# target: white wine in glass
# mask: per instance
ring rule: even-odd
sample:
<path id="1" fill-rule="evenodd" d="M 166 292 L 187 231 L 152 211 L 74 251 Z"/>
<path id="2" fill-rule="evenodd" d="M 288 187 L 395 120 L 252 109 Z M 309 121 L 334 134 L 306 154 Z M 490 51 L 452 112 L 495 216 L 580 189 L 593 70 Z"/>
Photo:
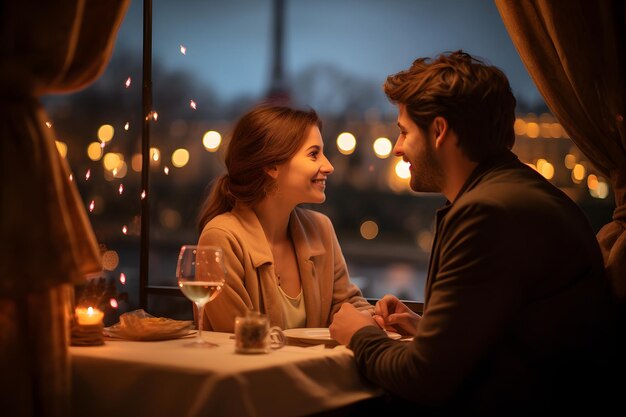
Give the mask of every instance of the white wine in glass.
<path id="1" fill-rule="evenodd" d="M 183 245 L 181 249 L 177 264 L 177 278 L 179 287 L 185 296 L 197 305 L 198 311 L 198 331 L 195 341 L 185 346 L 196 347 L 216 347 L 217 345 L 202 339 L 202 323 L 205 304 L 219 295 L 225 282 L 225 269 L 223 263 L 223 250 L 219 247 L 209 246 Z"/>

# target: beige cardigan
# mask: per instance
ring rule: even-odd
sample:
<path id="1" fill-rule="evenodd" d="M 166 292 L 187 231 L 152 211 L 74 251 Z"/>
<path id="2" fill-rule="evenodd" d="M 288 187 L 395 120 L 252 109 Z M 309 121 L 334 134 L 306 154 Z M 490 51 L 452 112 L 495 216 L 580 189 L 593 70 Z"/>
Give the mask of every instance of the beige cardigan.
<path id="1" fill-rule="evenodd" d="M 234 317 L 244 315 L 249 308 L 268 314 L 271 325 L 284 327 L 284 321 L 273 263 L 273 256 L 261 225 L 254 211 L 242 205 L 237 205 L 233 210 L 215 217 L 203 229 L 198 244 L 219 246 L 223 248 L 226 271 L 226 284 L 217 298 L 206 304 L 203 328 L 217 331 L 234 332 Z M 301 280 L 306 313 L 306 327 L 328 327 L 334 315 L 343 303 L 349 302 L 359 309 L 373 311 L 373 307 L 363 298 L 359 289 L 350 282 L 346 264 L 330 219 L 321 213 L 296 207 L 290 216 L 289 231 L 294 243 Z"/>

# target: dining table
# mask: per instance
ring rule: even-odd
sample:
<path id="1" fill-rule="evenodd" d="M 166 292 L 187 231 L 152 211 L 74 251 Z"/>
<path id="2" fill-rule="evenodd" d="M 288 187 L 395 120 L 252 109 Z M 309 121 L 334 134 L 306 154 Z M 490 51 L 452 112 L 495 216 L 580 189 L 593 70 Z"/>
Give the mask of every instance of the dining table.
<path id="1" fill-rule="evenodd" d="M 309 346 L 288 345 L 266 354 L 236 354 L 233 334 L 203 331 L 202 337 L 218 345 L 214 348 L 193 348 L 185 346 L 190 340 L 186 338 L 158 341 L 107 340 L 102 346 L 70 346 L 72 369 L 72 410 L 74 416 L 138 416 L 161 417 L 184 416 L 191 417 L 210 416 L 214 417 L 227 416 L 273 417 L 306 416 L 337 410 L 353 404 L 381 397 L 384 392 L 369 383 L 359 374 L 351 351 L 344 346 L 313 345 Z"/>

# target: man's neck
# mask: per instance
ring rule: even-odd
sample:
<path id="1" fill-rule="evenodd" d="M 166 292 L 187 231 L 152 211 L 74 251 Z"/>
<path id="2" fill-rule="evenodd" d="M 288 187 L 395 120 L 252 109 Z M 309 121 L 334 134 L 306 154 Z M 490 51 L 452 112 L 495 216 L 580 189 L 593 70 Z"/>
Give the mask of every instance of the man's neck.
<path id="1" fill-rule="evenodd" d="M 444 167 L 446 174 L 446 180 L 443 188 L 442 189 L 442 193 L 450 202 L 454 202 L 458 196 L 459 193 L 471 174 L 478 165 L 478 163 L 472 161 L 461 155 L 460 157 L 456 158 L 449 163 L 448 166 Z"/>

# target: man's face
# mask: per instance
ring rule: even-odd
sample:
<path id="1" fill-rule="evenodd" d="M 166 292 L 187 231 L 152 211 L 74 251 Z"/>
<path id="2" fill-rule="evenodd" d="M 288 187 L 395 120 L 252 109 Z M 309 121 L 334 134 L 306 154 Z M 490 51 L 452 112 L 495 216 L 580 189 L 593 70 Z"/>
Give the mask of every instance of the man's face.
<path id="1" fill-rule="evenodd" d="M 435 137 L 431 126 L 427 132 L 422 131 L 413 121 L 409 116 L 405 105 L 399 103 L 398 124 L 400 132 L 393 151 L 396 156 L 402 157 L 404 161 L 410 163 L 410 186 L 414 191 L 423 192 L 441 192 L 444 178 L 443 171 L 440 165 L 435 148 Z"/>

